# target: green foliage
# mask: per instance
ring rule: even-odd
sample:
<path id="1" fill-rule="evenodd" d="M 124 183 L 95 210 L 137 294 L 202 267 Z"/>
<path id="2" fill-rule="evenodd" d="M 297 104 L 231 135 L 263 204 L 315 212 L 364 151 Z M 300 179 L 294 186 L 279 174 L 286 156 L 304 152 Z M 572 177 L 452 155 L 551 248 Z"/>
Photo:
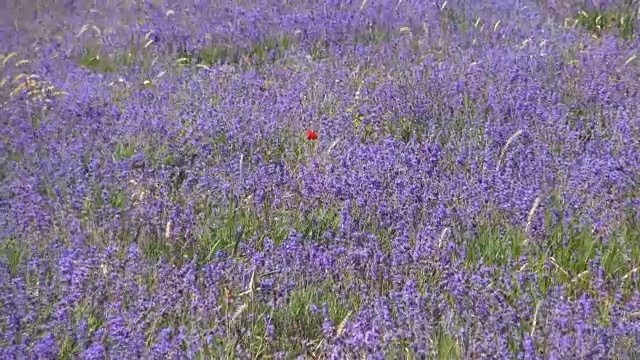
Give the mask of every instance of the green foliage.
<path id="1" fill-rule="evenodd" d="M 296 46 L 296 41 L 291 37 L 286 35 L 267 37 L 261 41 L 246 46 L 233 44 L 212 44 L 195 51 L 188 52 L 183 50 L 179 52 L 178 58 L 181 59 L 183 64 L 203 64 L 209 66 L 226 64 L 230 64 L 234 65 L 239 64 L 245 59 L 256 65 L 260 65 L 272 62 L 274 60 L 284 58 L 286 52 L 292 49 Z"/>
<path id="2" fill-rule="evenodd" d="M 465 33 L 470 26 L 469 21 L 465 12 L 464 9 L 451 7 L 446 5 L 444 2 L 440 9 L 442 14 L 439 21 L 441 29 L 446 32 L 455 33 Z"/>
<path id="3" fill-rule="evenodd" d="M 152 41 L 145 39 L 143 44 L 139 43 L 132 38 L 128 47 L 121 49 L 117 49 L 111 52 L 107 51 L 98 43 L 91 41 L 87 43 L 75 57 L 79 65 L 83 67 L 99 73 L 113 73 L 117 72 L 121 69 L 135 66 L 139 66 L 141 71 L 145 73 L 149 71 L 155 59 Z"/>
<path id="4" fill-rule="evenodd" d="M 83 49 L 81 54 L 77 57 L 77 61 L 81 66 L 97 72 L 108 73 L 113 73 L 116 69 L 116 65 L 113 60 L 108 56 L 106 54 L 102 54 L 99 48 L 94 46 L 88 46 Z"/>
<path id="5" fill-rule="evenodd" d="M 634 36 L 634 31 L 635 15 L 632 9 L 624 11 L 594 10 L 590 11 L 581 11 L 578 15 L 577 23 L 595 36 L 601 37 L 606 32 L 613 30 L 617 30 L 620 37 L 624 40 L 631 40 Z"/>
<path id="6" fill-rule="evenodd" d="M 611 279 L 618 279 L 629 280 L 630 274 L 637 269 L 640 264 L 640 225 L 636 220 L 636 214 L 630 213 L 624 221 L 619 232 L 610 237 L 606 243 L 599 246 L 598 249 L 601 256 L 601 264 L 607 276 Z"/>
<path id="7" fill-rule="evenodd" d="M 171 255 L 173 249 L 170 243 L 158 232 L 155 236 L 147 235 L 141 238 L 140 245 L 141 252 L 144 257 L 149 260 L 156 262 L 160 261 L 161 259 L 165 259 Z"/>
<path id="8" fill-rule="evenodd" d="M 219 251 L 230 251 L 235 255 L 240 242 L 249 238 L 261 226 L 262 220 L 258 217 L 256 213 L 247 208 L 239 206 L 235 200 L 231 200 L 228 205 L 226 216 L 218 219 L 213 218 L 209 219 L 210 224 L 198 240 L 199 254 L 203 263 L 209 263 Z"/>
<path id="9" fill-rule="evenodd" d="M 113 154 L 113 159 L 117 161 L 123 159 L 127 159 L 131 157 L 135 154 L 135 144 L 132 142 L 122 142 L 117 144 Z"/>
<path id="10" fill-rule="evenodd" d="M 329 41 L 325 39 L 320 39 L 322 40 L 317 40 L 313 42 L 309 50 L 312 60 L 316 61 L 320 61 L 326 59 L 330 56 L 329 51 L 331 47 Z"/>
<path id="11" fill-rule="evenodd" d="M 304 161 L 305 150 L 304 143 L 299 134 L 295 134 L 292 130 L 287 129 L 279 131 L 277 136 L 263 138 L 259 140 L 254 149 L 259 149 L 261 155 L 264 161 L 268 163 L 283 163 L 295 169 Z M 250 152 L 246 155 L 250 158 L 253 154 Z"/>
<path id="12" fill-rule="evenodd" d="M 468 262 L 475 263 L 481 260 L 488 265 L 506 266 L 511 259 L 517 259 L 522 252 L 525 239 L 525 235 L 523 230 L 512 227 L 507 227 L 491 225 L 480 225 L 477 238 L 470 239 L 467 243 L 466 253 Z"/>
<path id="13" fill-rule="evenodd" d="M 340 221 L 339 213 L 332 208 L 318 208 L 306 214 L 294 209 L 288 210 L 283 207 L 278 209 L 271 209 L 272 196 L 268 194 L 260 208 L 240 204 L 236 207 L 232 202 L 227 213 L 221 217 L 211 214 L 210 221 L 211 225 L 202 235 L 198 241 L 200 254 L 205 256 L 203 262 L 208 262 L 219 251 L 227 251 L 233 249 L 234 254 L 239 243 L 253 238 L 259 246 L 268 237 L 277 245 L 289 237 L 291 230 L 295 230 L 302 235 L 305 241 L 322 242 L 326 232 L 337 232 Z"/>
<path id="14" fill-rule="evenodd" d="M 592 290 L 591 278 L 595 275 L 590 273 L 593 260 L 604 270 L 604 274 L 612 284 L 619 284 L 625 294 L 632 291 L 631 273 L 636 270 L 640 264 L 640 227 L 635 220 L 635 215 L 630 214 L 626 220 L 622 222 L 619 231 L 604 238 L 594 233 L 589 226 L 578 224 L 576 213 L 569 220 L 559 197 L 553 195 L 545 213 L 545 228 L 543 242 L 530 243 L 523 229 L 489 222 L 479 226 L 475 236 L 462 239 L 465 249 L 467 265 L 473 268 L 481 262 L 486 265 L 510 268 L 522 255 L 527 258 L 526 268 L 538 274 L 538 283 L 530 285 L 544 295 L 553 285 L 564 285 L 570 297 L 576 298 Z M 515 287 L 509 289 L 517 299 L 517 292 L 529 291 Z"/>
<path id="15" fill-rule="evenodd" d="M 391 41 L 392 37 L 387 30 L 377 27 L 372 28 L 364 31 L 360 31 L 356 32 L 355 39 L 355 44 L 370 45 L 376 45 L 385 43 Z"/>
<path id="16" fill-rule="evenodd" d="M 119 191 L 115 191 L 110 194 L 110 204 L 112 208 L 116 208 L 122 210 L 124 210 L 127 204 L 127 196 L 125 192 L 123 191 L 117 190 Z"/>
<path id="17" fill-rule="evenodd" d="M 311 355 L 313 347 L 302 345 L 302 339 L 317 344 L 323 339 L 323 327 L 324 317 L 322 309 L 325 305 L 334 330 L 338 330 L 342 322 L 346 320 L 353 310 L 353 305 L 357 306 L 358 300 L 354 299 L 344 300 L 335 293 L 327 290 L 326 285 L 318 284 L 298 287 L 290 293 L 286 306 L 275 310 L 272 316 L 276 339 L 274 345 L 277 344 L 278 350 L 288 350 L 290 354 Z"/>
<path id="18" fill-rule="evenodd" d="M 457 341 L 454 336 L 450 335 L 445 329 L 440 328 L 436 336 L 436 347 L 437 355 L 438 359 L 457 360 L 462 359 L 461 354 L 461 350 Z"/>
<path id="19" fill-rule="evenodd" d="M 426 133 L 426 129 L 425 125 L 421 123 L 420 119 L 410 118 L 402 118 L 396 122 L 387 122 L 387 131 L 393 136 L 404 142 L 408 142 L 414 139 L 419 143 L 423 141 L 423 138 Z"/>
<path id="20" fill-rule="evenodd" d="M 25 255 L 23 247 L 21 242 L 16 239 L 7 239 L 0 243 L 0 259 L 8 265 L 11 275 L 16 276 L 18 273 L 19 267 L 24 259 Z"/>
<path id="21" fill-rule="evenodd" d="M 288 337 L 295 338 L 301 335 L 305 338 L 310 339 L 317 339 L 322 337 L 322 333 L 321 329 L 323 318 L 321 311 L 313 312 L 311 307 L 314 305 L 318 306 L 320 311 L 322 305 L 321 298 L 318 289 L 311 287 L 293 289 L 291 293 L 287 306 L 277 312 L 275 317 L 276 323 L 281 335 Z"/>
<path id="22" fill-rule="evenodd" d="M 209 66 L 223 64 L 235 64 L 239 63 L 242 53 L 242 51 L 232 45 L 221 45 L 217 46 L 209 46 L 196 52 L 183 52 L 178 55 L 179 59 L 185 59 L 187 64 L 204 64 Z"/>
<path id="23" fill-rule="evenodd" d="M 293 225 L 296 230 L 303 235 L 304 238 L 315 242 L 322 242 L 324 235 L 328 232 L 334 234 L 338 231 L 341 219 L 338 211 L 333 208 L 329 208 L 317 207 L 308 214 L 301 214 L 295 219 Z"/>

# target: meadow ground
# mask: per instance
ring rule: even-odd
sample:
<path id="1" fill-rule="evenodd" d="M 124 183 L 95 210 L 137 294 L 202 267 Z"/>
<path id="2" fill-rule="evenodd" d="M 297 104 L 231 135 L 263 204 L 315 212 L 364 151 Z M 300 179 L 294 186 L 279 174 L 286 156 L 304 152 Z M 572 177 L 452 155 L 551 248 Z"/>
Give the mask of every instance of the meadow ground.
<path id="1" fill-rule="evenodd" d="M 523 0 L 481 1 L 210 1 L 72 1 L 0 3 L 0 359 L 271 359 L 636 359 L 640 357 L 640 89 L 639 4 L 634 1 Z"/>

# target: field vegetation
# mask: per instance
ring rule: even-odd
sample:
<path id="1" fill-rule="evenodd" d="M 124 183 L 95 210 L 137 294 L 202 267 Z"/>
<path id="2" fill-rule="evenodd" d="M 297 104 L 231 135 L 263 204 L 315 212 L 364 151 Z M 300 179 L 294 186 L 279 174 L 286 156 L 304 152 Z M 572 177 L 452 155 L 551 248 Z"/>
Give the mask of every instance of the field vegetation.
<path id="1" fill-rule="evenodd" d="M 0 359 L 635 359 L 640 358 L 640 52 L 638 32 L 640 5 L 635 1 L 472 0 L 330 1 L 116 1 L 2 1 L 0 25 Z"/>

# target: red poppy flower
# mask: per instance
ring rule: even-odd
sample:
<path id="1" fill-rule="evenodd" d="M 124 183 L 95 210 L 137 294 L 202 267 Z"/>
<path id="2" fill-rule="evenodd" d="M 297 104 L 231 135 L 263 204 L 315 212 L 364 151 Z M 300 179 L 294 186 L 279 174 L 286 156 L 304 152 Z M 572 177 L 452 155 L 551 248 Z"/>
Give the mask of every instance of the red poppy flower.
<path id="1" fill-rule="evenodd" d="M 305 137 L 309 140 L 317 140 L 318 138 L 318 134 L 314 131 L 311 129 L 309 129 L 307 133 L 307 137 Z"/>

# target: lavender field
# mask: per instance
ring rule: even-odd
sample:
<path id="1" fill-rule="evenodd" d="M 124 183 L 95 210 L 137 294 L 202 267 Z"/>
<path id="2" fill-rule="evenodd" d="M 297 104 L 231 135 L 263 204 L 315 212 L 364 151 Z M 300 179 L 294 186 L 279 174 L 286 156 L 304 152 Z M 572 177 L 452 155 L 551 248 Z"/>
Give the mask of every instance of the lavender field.
<path id="1" fill-rule="evenodd" d="M 0 2 L 0 359 L 640 359 L 640 3 L 636 1 L 530 0 L 442 0 L 272 1 L 49 0 Z"/>

